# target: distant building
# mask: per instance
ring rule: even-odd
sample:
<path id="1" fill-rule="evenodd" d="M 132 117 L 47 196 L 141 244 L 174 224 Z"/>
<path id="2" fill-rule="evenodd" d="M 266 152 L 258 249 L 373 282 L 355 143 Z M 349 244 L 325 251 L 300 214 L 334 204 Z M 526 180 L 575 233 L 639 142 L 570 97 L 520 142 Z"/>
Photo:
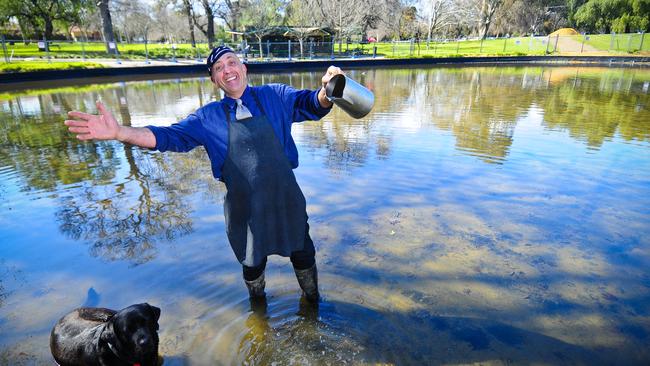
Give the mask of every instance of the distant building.
<path id="1" fill-rule="evenodd" d="M 252 27 L 245 28 L 244 31 L 229 31 L 228 33 L 243 37 L 246 43 L 245 48 L 247 53 L 254 57 L 260 54 L 260 45 L 262 56 L 285 57 L 289 55 L 288 48 L 289 40 L 292 45 L 291 55 L 294 57 L 303 57 L 330 54 L 331 50 L 331 43 L 336 32 L 332 29 L 327 27 L 275 26 L 261 29 L 257 29 Z M 236 48 L 242 51 L 242 43 Z"/>
<path id="2" fill-rule="evenodd" d="M 249 44 L 258 42 L 259 40 L 258 36 L 261 36 L 261 40 L 263 43 L 267 42 L 286 42 L 290 40 L 293 41 L 298 42 L 302 39 L 303 41 L 322 42 L 331 42 L 336 32 L 332 29 L 327 27 L 309 27 L 287 26 L 278 26 L 261 29 L 247 28 L 242 32 L 239 32 Z"/>

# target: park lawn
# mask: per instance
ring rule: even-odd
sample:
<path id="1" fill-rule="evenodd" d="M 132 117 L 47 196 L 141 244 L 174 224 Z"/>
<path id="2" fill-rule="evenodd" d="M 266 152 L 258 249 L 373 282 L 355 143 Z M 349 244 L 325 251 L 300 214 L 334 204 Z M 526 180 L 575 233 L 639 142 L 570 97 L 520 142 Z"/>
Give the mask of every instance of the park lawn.
<path id="1" fill-rule="evenodd" d="M 352 43 L 344 46 L 348 55 L 372 55 L 375 46 L 378 55 L 393 58 L 416 57 L 493 56 L 518 55 L 540 55 L 546 53 L 549 37 L 513 37 L 509 38 L 478 40 L 466 40 L 443 42 L 430 42 L 428 47 L 426 41 L 412 43 L 407 41 L 363 44 Z M 14 58 L 82 58 L 116 58 L 106 52 L 106 46 L 100 42 L 84 42 L 54 41 L 50 43 L 50 52 L 39 51 L 37 42 L 5 42 L 7 57 Z M 119 43 L 120 58 L 139 60 L 144 59 L 148 53 L 148 58 L 157 59 L 188 58 L 204 58 L 209 52 L 207 44 L 201 43 L 194 49 L 188 44 L 177 44 L 174 49 L 172 44 L 148 43 L 146 53 L 144 43 Z M 600 51 L 627 52 L 629 46 L 630 52 L 639 52 L 643 38 L 642 51 L 650 51 L 650 40 L 639 33 L 614 35 L 606 34 L 588 35 L 589 40 L 585 40 L 584 35 L 566 36 L 574 40 L 578 45 L 585 41 L 585 45 L 589 45 Z M 551 37 L 549 50 L 552 52 L 555 40 Z M 252 50 L 257 50 L 257 45 L 251 44 Z M 338 54 L 338 45 L 334 49 Z"/>
<path id="2" fill-rule="evenodd" d="M 582 43 L 584 40 L 584 44 L 596 48 L 597 50 L 614 52 L 633 53 L 641 51 L 647 52 L 650 51 L 650 37 L 637 33 L 630 33 L 626 34 L 602 34 L 586 35 L 590 39 L 585 39 L 584 35 L 562 36 L 560 37 L 567 37 L 577 42 Z"/>
<path id="3" fill-rule="evenodd" d="M 198 44 L 196 50 L 193 50 L 190 44 L 177 44 L 175 51 L 170 44 L 151 43 L 147 44 L 147 50 L 145 51 L 145 45 L 140 43 L 134 44 L 118 44 L 119 53 L 121 58 L 132 59 L 144 59 L 147 51 L 150 58 L 162 58 L 183 57 L 181 58 L 205 57 L 208 53 L 208 49 L 207 45 Z M 105 44 L 100 42 L 58 42 L 54 41 L 49 43 L 49 57 L 54 58 L 80 58 L 84 56 L 89 57 L 94 57 L 113 58 L 116 56 L 108 54 Z M 29 58 L 29 57 L 40 58 L 44 58 L 48 57 L 48 53 L 44 51 L 39 51 L 37 42 L 31 42 L 27 44 L 23 42 L 5 42 L 6 50 L 9 57 Z"/>
<path id="4" fill-rule="evenodd" d="M 390 58 L 421 57 L 442 57 L 475 56 L 504 55 L 537 55 L 544 54 L 546 50 L 545 38 L 517 37 L 512 38 L 496 39 L 491 40 L 489 39 L 482 41 L 478 40 L 474 40 L 443 42 L 430 42 L 428 46 L 426 42 L 414 43 L 412 47 L 410 42 L 388 43 L 373 43 L 377 48 L 378 55 L 382 55 Z M 366 46 L 366 54 L 372 54 L 372 46 Z"/>
<path id="5" fill-rule="evenodd" d="M 56 70 L 79 69 L 102 68 L 106 66 L 98 63 L 88 62 L 57 62 L 49 63 L 45 61 L 19 61 L 21 62 L 7 63 L 0 63 L 0 73 L 26 72 L 35 71 Z"/>
<path id="6" fill-rule="evenodd" d="M 609 50 L 611 42 L 612 47 L 611 51 L 629 52 L 627 51 L 634 52 L 642 51 L 646 52 L 650 51 L 650 36 L 637 33 L 632 34 L 617 34 L 613 36 L 611 35 L 598 35 L 598 37 L 602 38 L 601 42 L 606 45 L 604 49 Z"/>

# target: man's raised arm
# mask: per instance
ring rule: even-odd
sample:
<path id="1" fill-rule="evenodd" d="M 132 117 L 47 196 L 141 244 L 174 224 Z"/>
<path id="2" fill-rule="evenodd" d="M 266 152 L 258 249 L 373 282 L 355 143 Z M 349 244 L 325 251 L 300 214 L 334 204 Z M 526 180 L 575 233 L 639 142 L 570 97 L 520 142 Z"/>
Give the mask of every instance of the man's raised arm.
<path id="1" fill-rule="evenodd" d="M 80 140 L 116 140 L 147 148 L 154 148 L 156 145 L 156 138 L 149 128 L 138 128 L 123 126 L 119 124 L 110 111 L 108 111 L 102 103 L 98 101 L 96 103 L 99 113 L 95 115 L 77 111 L 72 111 L 68 112 L 68 116 L 75 119 L 66 120 L 64 122 L 70 132 L 78 134 L 75 136 Z"/>

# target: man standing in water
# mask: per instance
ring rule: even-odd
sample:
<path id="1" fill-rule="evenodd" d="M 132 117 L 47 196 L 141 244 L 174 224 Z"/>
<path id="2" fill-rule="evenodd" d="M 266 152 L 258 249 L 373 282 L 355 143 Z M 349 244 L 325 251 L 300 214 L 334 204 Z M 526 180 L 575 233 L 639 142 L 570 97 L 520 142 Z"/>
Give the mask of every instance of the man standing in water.
<path id="1" fill-rule="evenodd" d="M 273 84 L 255 87 L 248 86 L 247 68 L 230 48 L 221 46 L 213 49 L 207 60 L 208 71 L 214 84 L 224 91 L 225 99 L 207 104 L 177 123 L 167 127 L 148 126 L 143 128 L 121 126 L 101 102 L 97 102 L 98 116 L 73 110 L 67 114 L 74 119 L 64 121 L 70 132 L 76 133 L 79 140 L 115 140 L 161 151 L 187 152 L 200 145 L 204 146 L 209 156 L 214 177 L 224 182 L 227 189 L 224 210 L 228 239 L 237 258 L 243 267 L 243 276 L 252 300 L 265 298 L 265 284 L 264 273 L 268 255 L 275 254 L 290 258 L 299 284 L 307 300 L 317 304 L 319 297 L 314 245 L 309 235 L 305 199 L 297 183 L 292 170 L 298 166 L 298 154 L 291 132 L 291 123 L 309 120 L 318 120 L 327 114 L 333 105 L 325 96 L 325 86 L 332 76 L 343 72 L 337 67 L 330 66 L 321 81 L 323 85 L 319 90 L 297 90 L 287 85 Z"/>

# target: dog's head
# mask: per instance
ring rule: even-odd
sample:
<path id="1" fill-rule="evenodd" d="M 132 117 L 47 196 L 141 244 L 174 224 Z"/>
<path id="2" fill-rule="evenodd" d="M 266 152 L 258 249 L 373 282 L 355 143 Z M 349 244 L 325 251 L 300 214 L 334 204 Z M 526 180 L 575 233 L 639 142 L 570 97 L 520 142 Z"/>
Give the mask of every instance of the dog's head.
<path id="1" fill-rule="evenodd" d="M 108 343 L 112 351 L 122 360 L 133 364 L 150 365 L 156 365 L 158 354 L 158 336 L 157 332 L 159 328 L 158 321 L 161 312 L 160 308 L 144 303 L 130 306 L 118 312 L 109 319 L 101 338 Z"/>

